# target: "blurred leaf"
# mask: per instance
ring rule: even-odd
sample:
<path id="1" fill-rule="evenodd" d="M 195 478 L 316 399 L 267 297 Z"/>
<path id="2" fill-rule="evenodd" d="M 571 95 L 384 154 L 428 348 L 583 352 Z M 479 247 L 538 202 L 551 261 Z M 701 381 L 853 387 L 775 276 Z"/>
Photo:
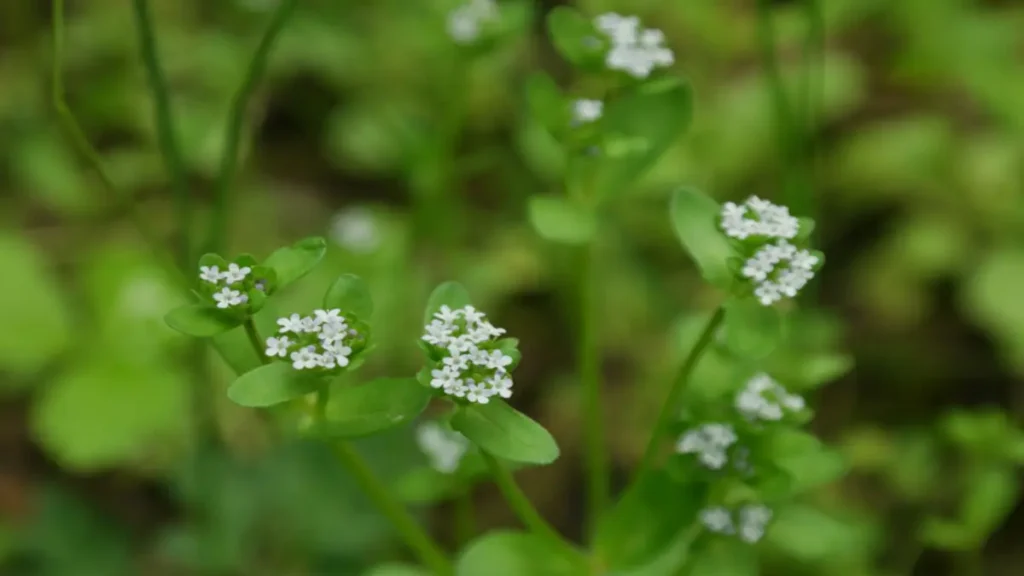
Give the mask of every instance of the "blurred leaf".
<path id="1" fill-rule="evenodd" d="M 555 81 L 547 74 L 543 72 L 537 72 L 532 74 L 526 83 L 526 98 L 531 114 L 549 133 L 557 135 L 568 125 L 570 115 L 568 105 Z"/>
<path id="2" fill-rule="evenodd" d="M 453 475 L 441 472 L 429 466 L 420 466 L 408 472 L 399 478 L 391 487 L 402 501 L 411 504 L 430 504 L 455 497 L 459 492 L 459 480 Z"/>
<path id="3" fill-rule="evenodd" d="M 1017 470 L 1009 466 L 990 465 L 981 467 L 970 472 L 965 498 L 962 505 L 962 518 L 964 529 L 970 532 L 979 545 L 995 532 L 1014 509 L 1019 499 L 1021 493 L 1020 478 Z"/>
<path id="4" fill-rule="evenodd" d="M 977 543 L 966 527 L 959 523 L 933 517 L 925 520 L 922 525 L 919 536 L 923 544 L 940 549 L 954 551 L 966 551 L 974 549 Z"/>
<path id="5" fill-rule="evenodd" d="M 724 331 L 725 344 L 733 353 L 742 358 L 754 360 L 763 359 L 775 350 L 783 338 L 783 318 L 780 311 L 775 307 L 762 305 L 759 301 L 751 297 L 733 298 L 725 303 Z"/>
<path id="6" fill-rule="evenodd" d="M 1024 299 L 1021 299 L 1017 287 L 1024 285 L 1024 250 L 1009 248 L 1003 248 L 982 256 L 973 275 L 968 278 L 965 285 L 964 302 L 970 314 L 983 326 L 995 333 L 1014 360 L 1019 370 L 1024 370 Z"/>
<path id="7" fill-rule="evenodd" d="M 577 9 L 566 6 L 556 6 L 547 14 L 547 28 L 553 44 L 560 54 L 569 62 L 574 65 L 587 68 L 600 61 L 604 51 L 606 43 L 598 38 L 594 27 Z"/>
<path id="8" fill-rule="evenodd" d="M 325 432 L 333 436 L 348 437 L 357 437 L 373 434 L 408 422 L 416 418 L 426 407 L 432 395 L 430 390 L 422 385 L 414 378 L 382 378 L 363 384 L 333 390 L 326 409 L 325 418 Z"/>
<path id="9" fill-rule="evenodd" d="M 756 548 L 735 538 L 715 538 L 695 550 L 688 570 L 683 573 L 687 576 L 757 576 L 760 572 Z"/>
<path id="10" fill-rule="evenodd" d="M 363 574 L 363 576 L 431 576 L 431 573 L 426 569 L 411 565 L 401 564 L 385 564 L 373 568 Z"/>
<path id="11" fill-rule="evenodd" d="M 228 397 L 237 404 L 247 407 L 269 407 L 298 398 L 315 391 L 326 382 L 322 377 L 295 369 L 288 362 L 273 362 L 239 376 L 230 386 L 227 391 Z"/>
<path id="12" fill-rule="evenodd" d="M 168 326 L 185 335 L 201 338 L 209 338 L 228 331 L 242 324 L 245 318 L 229 315 L 214 306 L 205 304 L 191 304 L 171 310 L 164 318 Z"/>
<path id="13" fill-rule="evenodd" d="M 5 327 L 0 333 L 0 369 L 21 376 L 28 376 L 42 369 L 66 349 L 71 337 L 71 317 L 57 282 L 50 272 L 42 254 L 30 243 L 21 237 L 8 233 L 0 233 L 0 268 L 3 278 L 0 294 L 0 315 Z"/>
<path id="14" fill-rule="evenodd" d="M 674 193 L 669 211 L 673 226 L 677 236 L 700 270 L 705 279 L 720 288 L 726 289 L 732 284 L 732 274 L 727 261 L 736 254 L 718 227 L 721 209 L 717 202 L 701 192 L 694 189 L 683 188 Z"/>
<path id="15" fill-rule="evenodd" d="M 443 306 L 447 306 L 452 309 L 463 308 L 471 303 L 470 297 L 468 291 L 460 284 L 456 282 L 446 282 L 436 287 L 429 297 L 424 316 L 424 326 L 430 323 L 434 314 Z"/>
<path id="16" fill-rule="evenodd" d="M 471 542 L 461 553 L 456 561 L 455 576 L 480 576 L 484 574 L 491 576 L 574 576 L 580 574 L 580 567 L 575 565 L 573 561 L 552 548 L 550 544 L 539 537 L 531 534 L 507 531 L 494 531 Z"/>
<path id="17" fill-rule="evenodd" d="M 328 309 L 340 309 L 343 313 L 350 313 L 360 320 L 366 322 L 371 318 L 373 311 L 373 302 L 367 286 L 363 279 L 352 274 L 342 274 L 329 288 L 324 299 L 324 307 Z"/>
<path id="18" fill-rule="evenodd" d="M 291 246 L 280 248 L 274 252 L 264 261 L 264 265 L 273 268 L 277 275 L 278 286 L 282 288 L 308 274 L 322 259 L 326 251 L 326 240 L 320 237 L 311 237 L 302 240 Z"/>
<path id="19" fill-rule="evenodd" d="M 783 507 L 776 512 L 766 538 L 769 543 L 789 556 L 804 563 L 817 563 L 838 562 L 860 558 L 870 553 L 882 535 L 879 527 L 860 521 L 841 519 L 811 506 L 797 504 Z"/>
<path id="20" fill-rule="evenodd" d="M 686 130 L 692 118 L 692 90 L 685 80 L 678 78 L 664 78 L 631 87 L 622 95 L 606 103 L 600 123 L 604 136 L 603 157 L 595 174 L 596 197 L 603 199 L 621 196 L 661 157 Z"/>
<path id="21" fill-rule="evenodd" d="M 705 493 L 698 485 L 681 486 L 665 472 L 658 471 L 644 476 L 626 492 L 614 506 L 601 518 L 594 544 L 604 563 L 613 569 L 626 569 L 639 567 L 650 561 L 669 547 L 677 536 L 695 521 L 698 513 L 705 503 Z"/>
<path id="22" fill-rule="evenodd" d="M 545 428 L 525 415 L 519 412 L 501 400 L 491 399 L 490 403 L 465 406 L 456 411 L 451 420 L 452 428 L 465 436 L 472 442 L 493 455 L 510 461 L 537 464 L 549 464 L 559 457 L 559 449 L 554 439 Z"/>
<path id="23" fill-rule="evenodd" d="M 35 562 L 33 575 L 60 576 L 71 574 L 83 576 L 129 576 L 133 574 L 129 535 L 118 528 L 111 518 L 102 516 L 71 495 L 54 486 L 42 485 L 36 498 L 34 514 L 21 534 L 22 546 Z"/>
<path id="24" fill-rule="evenodd" d="M 572 203 L 568 198 L 552 196 L 532 196 L 529 200 L 529 220 L 538 234 L 545 239 L 562 243 L 579 245 L 588 243 L 595 235 L 597 230 L 596 217 L 593 212 L 582 206 Z"/>
<path id="25" fill-rule="evenodd" d="M 794 429 L 782 429 L 773 434 L 770 441 L 771 459 L 775 465 L 790 475 L 791 479 L 790 491 L 795 495 L 832 482 L 844 476 L 848 470 L 848 465 L 841 454 L 825 445 L 816 437 L 810 433 Z"/>

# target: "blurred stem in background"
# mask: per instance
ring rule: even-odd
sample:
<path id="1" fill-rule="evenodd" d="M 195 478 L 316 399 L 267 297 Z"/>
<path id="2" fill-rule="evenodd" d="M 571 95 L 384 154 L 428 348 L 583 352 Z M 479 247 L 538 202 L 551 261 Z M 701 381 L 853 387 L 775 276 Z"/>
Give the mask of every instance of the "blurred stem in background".
<path id="1" fill-rule="evenodd" d="M 460 548 L 469 542 L 476 534 L 476 528 L 475 513 L 473 497 L 473 489 L 472 485 L 467 485 L 455 500 L 455 510 L 454 517 L 456 545 Z"/>
<path id="2" fill-rule="evenodd" d="M 597 320 L 599 313 L 597 291 L 599 287 L 596 272 L 596 261 L 597 243 L 596 238 L 580 250 L 578 289 L 580 301 L 577 357 L 581 382 L 581 407 L 584 430 L 584 458 L 586 471 L 587 519 L 588 534 L 593 535 L 599 519 L 607 505 L 609 496 L 610 468 L 605 439 L 603 406 L 601 397 L 600 354 L 600 343 L 597 331 Z"/>

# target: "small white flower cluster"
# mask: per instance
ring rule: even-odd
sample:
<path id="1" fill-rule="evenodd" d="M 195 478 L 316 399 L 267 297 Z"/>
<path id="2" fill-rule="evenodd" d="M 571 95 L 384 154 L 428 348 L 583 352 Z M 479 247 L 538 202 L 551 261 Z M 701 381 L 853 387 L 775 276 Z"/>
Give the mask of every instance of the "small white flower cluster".
<path id="1" fill-rule="evenodd" d="M 742 541 L 752 544 L 757 542 L 763 537 L 766 528 L 773 515 L 771 509 L 765 506 L 757 504 L 743 506 L 735 513 L 724 507 L 718 506 L 706 508 L 699 513 L 701 523 L 710 531 L 718 534 L 733 535 L 738 534 Z"/>
<path id="2" fill-rule="evenodd" d="M 735 408 L 750 421 L 777 421 L 782 419 L 786 412 L 796 412 L 805 408 L 805 402 L 802 396 L 789 393 L 784 387 L 765 373 L 759 373 L 752 377 L 737 395 L 735 401 Z"/>
<path id="3" fill-rule="evenodd" d="M 328 370 L 347 366 L 352 352 L 350 341 L 358 335 L 358 331 L 350 327 L 338 309 L 326 310 L 319 309 L 314 311 L 314 315 L 303 317 L 297 314 L 277 319 L 280 335 L 266 339 L 266 356 L 270 358 L 289 358 L 295 370 L 320 368 Z"/>
<path id="4" fill-rule="evenodd" d="M 449 13 L 447 23 L 448 34 L 457 44 L 468 44 L 474 42 L 480 37 L 482 24 L 498 19 L 498 8 L 494 0 L 470 0 Z"/>
<path id="5" fill-rule="evenodd" d="M 488 349 L 484 346 L 505 333 L 504 329 L 496 327 L 486 320 L 485 315 L 470 305 L 454 310 L 447 306 L 442 306 L 425 330 L 422 340 L 447 352 L 441 368 L 432 370 L 431 387 L 441 389 L 448 395 L 466 399 L 471 402 L 485 404 L 495 395 L 505 398 L 511 397 L 513 383 L 507 368 L 513 363 L 513 358 L 496 349 Z"/>
<path id="6" fill-rule="evenodd" d="M 754 294 L 763 305 L 770 306 L 786 297 L 793 298 L 814 277 L 814 268 L 820 260 L 806 249 L 799 249 L 788 241 L 796 237 L 799 231 L 799 220 L 791 215 L 786 207 L 753 196 L 742 204 L 727 203 L 722 207 L 721 228 L 727 236 L 741 240 L 754 237 L 766 240 L 776 239 L 759 247 L 752 257 L 743 264 L 742 275 L 755 284 Z"/>
<path id="7" fill-rule="evenodd" d="M 616 13 L 605 13 L 594 19 L 595 26 L 611 40 L 612 46 L 606 56 L 605 63 L 609 69 L 623 71 L 637 78 L 647 78 L 656 67 L 670 67 L 674 62 L 673 52 L 664 45 L 665 38 L 663 32 L 657 29 L 649 29 L 641 28 L 639 20 L 636 16 L 623 16 Z"/>
<path id="8" fill-rule="evenodd" d="M 449 429 L 434 421 L 429 421 L 420 425 L 416 431 L 416 440 L 419 447 L 426 456 L 435 470 L 446 474 L 450 474 L 456 471 L 462 458 L 469 447 L 469 442 L 463 435 L 456 431 Z"/>
<path id="9" fill-rule="evenodd" d="M 728 461 L 727 451 L 738 439 L 734 429 L 730 424 L 708 423 L 687 432 L 681 437 L 677 444 L 677 452 L 685 454 L 697 454 L 698 460 L 710 469 L 721 469 Z"/>
<path id="10" fill-rule="evenodd" d="M 578 99 L 573 102 L 572 107 L 572 114 L 573 122 L 577 124 L 591 123 L 597 120 L 602 116 L 603 110 L 603 102 L 599 100 L 585 99 Z"/>
<path id="11" fill-rule="evenodd" d="M 213 298 L 217 303 L 217 308 L 225 309 L 244 304 L 248 302 L 248 295 L 239 290 L 231 288 L 231 286 L 243 282 L 252 270 L 248 266 L 240 267 L 235 263 L 230 263 L 227 270 L 221 271 L 218 266 L 201 266 L 199 276 L 201 280 L 214 285 L 226 284 L 221 290 L 213 294 Z"/>
<path id="12" fill-rule="evenodd" d="M 793 239 L 799 231 L 799 220 L 790 214 L 787 207 L 773 204 L 756 196 L 752 196 L 740 205 L 730 202 L 724 204 L 722 210 L 722 228 L 727 236 L 742 240 L 752 236 L 759 236 L 771 238 Z M 756 218 L 747 218 L 752 214 Z"/>

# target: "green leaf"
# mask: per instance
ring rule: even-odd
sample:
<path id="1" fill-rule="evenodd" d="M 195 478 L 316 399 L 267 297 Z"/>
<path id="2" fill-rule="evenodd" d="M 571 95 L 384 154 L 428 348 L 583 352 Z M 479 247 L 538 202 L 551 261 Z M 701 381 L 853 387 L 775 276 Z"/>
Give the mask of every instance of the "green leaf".
<path id="1" fill-rule="evenodd" d="M 1020 496 L 1021 488 L 1017 471 L 1012 466 L 991 465 L 981 467 L 971 472 L 969 479 L 969 487 L 962 505 L 963 525 L 974 537 L 977 542 L 984 542 L 1000 525 L 1013 510 Z"/>
<path id="2" fill-rule="evenodd" d="M 0 332 L 0 370 L 20 375 L 29 375 L 43 368 L 66 348 L 71 338 L 71 317 L 57 280 L 48 268 L 42 253 L 26 240 L 13 234 L 3 233 L 0 237 L 0 272 L 3 279 L 0 283 L 0 316 L 5 327 Z"/>
<path id="3" fill-rule="evenodd" d="M 728 265 L 728 259 L 737 256 L 725 235 L 719 230 L 720 207 L 718 203 L 703 193 L 694 189 L 684 188 L 674 193 L 669 210 L 673 226 L 677 236 L 700 270 L 703 277 L 719 288 L 728 289 L 732 283 L 733 277 Z"/>
<path id="4" fill-rule="evenodd" d="M 689 125 L 692 117 L 692 90 L 687 82 L 678 78 L 666 78 L 632 87 L 623 95 L 608 102 L 605 106 L 601 121 L 601 130 L 605 135 L 604 156 L 598 165 L 595 182 L 597 198 L 605 199 L 624 194 L 649 169 L 653 166 L 685 131 Z"/>
<path id="5" fill-rule="evenodd" d="M 530 221 L 537 233 L 545 239 L 561 243 L 579 245 L 588 243 L 595 235 L 597 230 L 596 215 L 585 207 L 572 203 L 568 198 L 553 196 L 534 196 L 529 199 L 528 213 Z"/>
<path id="6" fill-rule="evenodd" d="M 421 466 L 410 471 L 401 476 L 391 488 L 402 501 L 411 504 L 429 504 L 434 503 L 452 498 L 459 493 L 460 485 L 459 479 L 454 475 L 441 472 L 429 466 Z"/>
<path id="7" fill-rule="evenodd" d="M 315 391 L 325 383 L 322 377 L 294 369 L 291 365 L 285 362 L 273 362 L 239 376 L 229 387 L 227 393 L 230 399 L 241 406 L 250 407 L 267 407 L 283 403 L 300 397 Z"/>
<path id="8" fill-rule="evenodd" d="M 199 258 L 199 267 L 205 267 L 216 266 L 219 270 L 223 271 L 227 269 L 228 265 L 227 261 L 221 256 L 215 253 L 206 253 Z"/>
<path id="9" fill-rule="evenodd" d="M 452 428 L 460 432 L 476 445 L 497 457 L 516 462 L 536 464 L 549 464 L 559 457 L 559 449 L 555 441 L 545 428 L 525 415 L 514 409 L 502 400 L 493 399 L 487 404 L 476 404 L 460 408 L 451 419 Z"/>
<path id="10" fill-rule="evenodd" d="M 166 323 L 173 329 L 186 335 L 201 338 L 209 338 L 228 331 L 242 324 L 245 318 L 225 314 L 214 306 L 201 304 L 191 304 L 174 309 L 165 316 Z"/>
<path id="11" fill-rule="evenodd" d="M 695 551 L 689 570 L 685 572 L 686 576 L 757 576 L 760 572 L 756 548 L 735 538 L 713 538 Z"/>
<path id="12" fill-rule="evenodd" d="M 471 300 L 468 291 L 460 284 L 456 282 L 446 282 L 436 287 L 429 297 L 424 316 L 424 324 L 429 324 L 434 314 L 440 309 L 442 305 L 446 305 L 453 309 L 461 308 L 470 304 Z"/>
<path id="13" fill-rule="evenodd" d="M 599 38 L 592 23 L 585 18 L 578 10 L 565 6 L 557 6 L 548 13 L 547 20 L 547 28 L 553 44 L 558 52 L 568 61 L 577 66 L 588 68 L 600 63 L 607 43 Z"/>
<path id="14" fill-rule="evenodd" d="M 632 487 L 600 521 L 595 541 L 595 546 L 605 564 L 612 568 L 627 569 L 639 567 L 651 561 L 671 546 L 678 534 L 695 521 L 699 511 L 704 504 L 704 490 L 697 486 L 681 486 L 666 473 L 659 471 L 644 476 Z"/>
<path id="15" fill-rule="evenodd" d="M 555 81 L 548 75 L 542 72 L 538 72 L 531 75 L 526 84 L 526 98 L 531 113 L 551 134 L 557 134 L 568 125 L 570 115 L 568 105 Z"/>
<path id="16" fill-rule="evenodd" d="M 725 344 L 733 353 L 744 359 L 757 360 L 765 358 L 777 348 L 783 337 L 783 319 L 780 311 L 776 307 L 762 305 L 758 300 L 748 297 L 730 299 L 725 305 L 724 329 Z"/>
<path id="17" fill-rule="evenodd" d="M 338 308 L 344 313 L 350 313 L 360 320 L 367 321 L 373 314 L 373 302 L 367 285 L 363 279 L 353 274 L 342 274 L 329 288 L 324 299 L 324 306 L 328 309 Z"/>
<path id="18" fill-rule="evenodd" d="M 531 534 L 509 531 L 495 531 L 479 538 L 470 543 L 456 560 L 455 576 L 561 576 L 575 576 L 587 572 L 574 559 L 570 558 L 539 537 Z"/>
<path id="19" fill-rule="evenodd" d="M 278 287 L 283 287 L 299 279 L 309 273 L 324 257 L 326 250 L 326 239 L 319 237 L 310 237 L 296 243 L 291 246 L 278 249 L 269 256 L 263 264 L 275 270 Z"/>
<path id="20" fill-rule="evenodd" d="M 356 437 L 370 435 L 409 422 L 418 416 L 426 407 L 432 395 L 429 389 L 424 387 L 414 378 L 382 378 L 365 384 L 333 390 L 326 409 L 326 432 L 334 436 L 345 437 Z"/>
<path id="21" fill-rule="evenodd" d="M 508 372 L 512 372 L 518 365 L 521 359 L 521 353 L 518 349 L 519 340 L 516 338 L 503 338 L 496 342 L 496 349 L 502 352 L 506 355 L 512 358 L 512 363 L 506 368 Z"/>
<path id="22" fill-rule="evenodd" d="M 806 564 L 831 562 L 854 561 L 870 553 L 877 539 L 879 527 L 866 519 L 859 520 L 838 517 L 819 509 L 804 504 L 795 504 L 776 510 L 766 537 L 772 548 L 776 548 L 794 559 Z"/>
<path id="23" fill-rule="evenodd" d="M 791 482 L 789 489 L 793 495 L 799 494 L 834 481 L 845 475 L 848 470 L 848 464 L 841 454 L 825 445 L 815 436 L 801 430 L 786 429 L 778 431 L 770 437 L 769 443 L 770 457 L 775 465 L 790 475 Z"/>
<path id="24" fill-rule="evenodd" d="M 363 576 L 432 576 L 429 571 L 420 567 L 404 564 L 390 563 L 377 566 L 364 573 Z"/>

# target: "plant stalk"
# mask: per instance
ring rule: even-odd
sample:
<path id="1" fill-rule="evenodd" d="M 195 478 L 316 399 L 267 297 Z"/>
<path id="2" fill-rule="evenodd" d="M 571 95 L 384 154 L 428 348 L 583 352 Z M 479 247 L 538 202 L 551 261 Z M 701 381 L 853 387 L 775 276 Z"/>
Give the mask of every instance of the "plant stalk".
<path id="1" fill-rule="evenodd" d="M 604 414 L 601 392 L 600 361 L 600 345 L 597 330 L 597 296 L 598 284 L 595 272 L 596 241 L 592 241 L 581 253 L 578 291 L 580 296 L 578 347 L 577 353 L 581 383 L 581 408 L 584 430 L 584 456 L 586 472 L 586 485 L 588 520 L 588 532 L 592 535 L 600 517 L 607 506 L 610 489 L 610 466 L 605 439 Z"/>

